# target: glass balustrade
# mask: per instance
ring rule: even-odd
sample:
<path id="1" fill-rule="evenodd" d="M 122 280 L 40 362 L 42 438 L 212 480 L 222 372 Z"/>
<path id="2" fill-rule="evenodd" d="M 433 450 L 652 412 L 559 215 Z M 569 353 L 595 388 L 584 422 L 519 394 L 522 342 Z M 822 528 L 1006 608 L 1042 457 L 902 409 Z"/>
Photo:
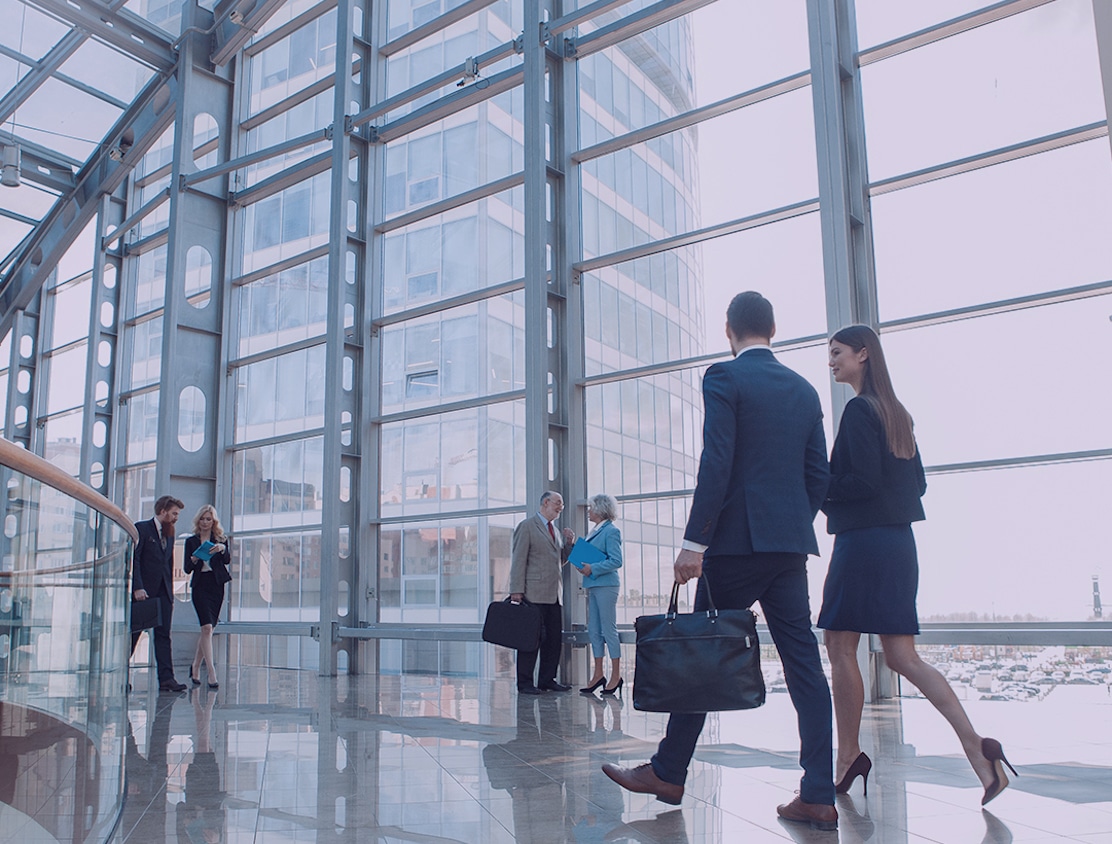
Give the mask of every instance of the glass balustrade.
<path id="1" fill-rule="evenodd" d="M 126 692 L 129 645 L 127 579 L 134 527 L 110 506 L 92 506 L 104 500 L 47 463 L 0 440 L 0 600 L 0 839 L 29 842 L 102 842 L 110 835 L 122 808 L 126 730 Z"/>

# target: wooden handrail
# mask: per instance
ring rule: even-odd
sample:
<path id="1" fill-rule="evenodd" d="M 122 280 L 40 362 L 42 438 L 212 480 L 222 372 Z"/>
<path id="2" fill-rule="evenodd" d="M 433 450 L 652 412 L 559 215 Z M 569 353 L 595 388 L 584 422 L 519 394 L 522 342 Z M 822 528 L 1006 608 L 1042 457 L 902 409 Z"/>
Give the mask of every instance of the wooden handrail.
<path id="1" fill-rule="evenodd" d="M 133 541 L 138 543 L 138 534 L 134 524 L 118 506 L 99 493 L 52 464 L 3 438 L 0 438 L 0 464 L 33 478 L 78 500 L 112 520 L 129 534 Z"/>

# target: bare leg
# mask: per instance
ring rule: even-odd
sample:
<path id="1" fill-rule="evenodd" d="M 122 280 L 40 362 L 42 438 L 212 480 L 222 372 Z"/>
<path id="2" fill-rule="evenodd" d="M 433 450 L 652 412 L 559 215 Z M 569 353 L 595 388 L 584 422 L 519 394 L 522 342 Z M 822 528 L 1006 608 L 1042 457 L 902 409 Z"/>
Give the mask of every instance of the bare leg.
<path id="1" fill-rule="evenodd" d="M 212 643 L 213 625 L 207 624 L 201 627 L 201 634 L 198 643 L 198 648 L 203 656 L 208 668 L 208 683 L 216 682 L 216 670 L 213 659 Z"/>
<path id="2" fill-rule="evenodd" d="M 604 678 L 602 664 L 603 666 L 603 657 L 599 656 L 600 657 L 594 657 L 594 669 L 590 681 L 585 685 L 592 686 L 599 680 Z"/>
<path id="3" fill-rule="evenodd" d="M 848 769 L 861 752 L 859 741 L 860 727 L 864 702 L 864 688 L 857 657 L 857 649 L 861 633 L 852 631 L 825 630 L 823 635 L 831 667 L 831 689 L 837 729 L 837 755 L 835 761 L 835 783 L 840 782 Z"/>
<path id="4" fill-rule="evenodd" d="M 917 652 L 912 635 L 881 635 L 881 640 L 888 666 L 912 682 L 953 727 L 974 770 L 983 785 L 987 787 L 994 779 L 993 764 L 983 756 L 981 745 L 982 738 L 974 729 L 960 702 L 945 678 L 935 669 L 922 661 Z"/>
<path id="5" fill-rule="evenodd" d="M 621 671 L 620 667 L 621 661 L 620 657 L 618 658 L 611 658 L 612 665 L 610 679 L 607 685 L 610 686 L 614 686 L 617 680 L 621 675 Z M 599 660 L 599 676 L 601 676 L 601 660 Z"/>
<path id="6" fill-rule="evenodd" d="M 199 671 L 204 657 L 203 646 L 204 635 L 202 626 L 202 631 L 201 635 L 198 639 L 194 658 L 191 664 L 190 673 L 191 680 L 195 678 L 199 680 Z"/>

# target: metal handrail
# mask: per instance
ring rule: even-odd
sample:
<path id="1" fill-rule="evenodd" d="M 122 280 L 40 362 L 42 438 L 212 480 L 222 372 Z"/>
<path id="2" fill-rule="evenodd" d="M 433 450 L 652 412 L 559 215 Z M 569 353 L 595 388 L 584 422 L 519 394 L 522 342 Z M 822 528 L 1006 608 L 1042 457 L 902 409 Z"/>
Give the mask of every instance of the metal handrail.
<path id="1" fill-rule="evenodd" d="M 126 531 L 134 542 L 138 543 L 138 533 L 134 524 L 118 506 L 102 495 L 39 456 L 35 455 L 5 439 L 0 438 L 0 464 L 26 475 L 64 493 L 106 516 Z"/>

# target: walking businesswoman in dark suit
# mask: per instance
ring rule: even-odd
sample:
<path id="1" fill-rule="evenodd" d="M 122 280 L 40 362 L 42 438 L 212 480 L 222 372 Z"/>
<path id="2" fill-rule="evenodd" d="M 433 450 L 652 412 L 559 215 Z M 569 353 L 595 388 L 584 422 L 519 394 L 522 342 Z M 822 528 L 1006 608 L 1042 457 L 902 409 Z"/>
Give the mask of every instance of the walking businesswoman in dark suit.
<path id="1" fill-rule="evenodd" d="M 199 671 L 203 659 L 207 664 L 209 688 L 218 688 L 216 669 L 213 661 L 212 638 L 213 630 L 218 622 L 224 598 L 224 585 L 230 581 L 228 539 L 221 526 L 215 508 L 211 505 L 203 505 L 193 519 L 193 534 L 186 540 L 184 552 L 184 571 L 192 574 L 191 586 L 192 600 L 201 628 L 201 633 L 190 672 L 191 683 L 196 686 L 200 685 Z M 211 555 L 207 560 L 197 555 L 200 548 L 206 542 L 214 543 L 209 551 Z"/>
<path id="2" fill-rule="evenodd" d="M 919 631 L 916 606 L 918 563 L 911 523 L 925 518 L 920 499 L 927 485 L 913 430 L 912 418 L 895 395 L 877 334 L 867 326 L 853 325 L 834 333 L 829 345 L 829 364 L 835 381 L 850 385 L 857 395 L 845 406 L 831 456 L 831 482 L 822 508 L 828 518 L 828 532 L 836 536 L 817 626 L 825 630 L 825 641 L 832 670 L 832 687 L 838 739 L 835 773 L 837 793 L 845 793 L 859 775 L 866 789 L 871 762 L 858 746 L 864 691 L 856 654 L 860 633 L 879 633 L 887 665 L 912 682 L 952 725 L 984 790 L 982 806 L 1000 794 L 1008 784 L 1003 765 L 1014 772 L 997 740 L 978 735 L 946 679 L 917 655 L 913 638 Z"/>
<path id="3" fill-rule="evenodd" d="M 588 632 L 594 659 L 594 670 L 588 686 L 579 690 L 585 693 L 592 693 L 601 686 L 603 695 L 619 694 L 624 682 L 620 675 L 620 643 L 617 625 L 616 608 L 620 583 L 617 571 L 622 565 L 621 534 L 613 522 L 617 515 L 617 503 L 611 495 L 599 494 L 589 498 L 587 515 L 594 528 L 585 539 L 605 555 L 604 559 L 594 564 L 586 563 L 580 569 L 584 576 L 583 585 L 588 594 Z M 611 658 L 611 675 L 608 683 L 603 673 L 604 650 L 608 650 Z"/>

